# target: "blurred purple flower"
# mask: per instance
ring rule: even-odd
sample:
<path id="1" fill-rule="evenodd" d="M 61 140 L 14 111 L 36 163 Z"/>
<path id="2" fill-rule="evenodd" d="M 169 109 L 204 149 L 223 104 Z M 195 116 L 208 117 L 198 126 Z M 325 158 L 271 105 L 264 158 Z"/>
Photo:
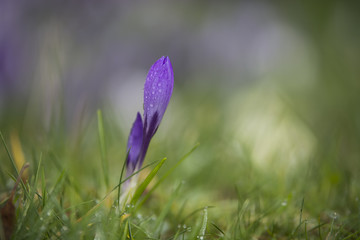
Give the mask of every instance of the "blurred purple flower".
<path id="1" fill-rule="evenodd" d="M 162 57 L 153 64 L 148 73 L 144 88 L 144 123 L 142 120 L 140 113 L 138 113 L 135 121 L 130 132 L 127 149 L 129 151 L 126 164 L 127 164 L 127 176 L 131 175 L 135 170 L 140 168 L 143 162 L 150 142 L 157 130 L 170 100 L 173 91 L 174 79 L 172 66 L 169 57 Z"/>

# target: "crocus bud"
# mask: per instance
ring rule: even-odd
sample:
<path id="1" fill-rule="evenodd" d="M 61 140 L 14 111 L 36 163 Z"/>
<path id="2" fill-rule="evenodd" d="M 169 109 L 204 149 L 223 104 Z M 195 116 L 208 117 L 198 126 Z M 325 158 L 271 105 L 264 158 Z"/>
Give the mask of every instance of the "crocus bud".
<path id="1" fill-rule="evenodd" d="M 172 94 L 174 82 L 174 78 L 172 66 L 169 57 L 162 57 L 154 63 L 150 69 L 147 76 L 144 88 L 144 129 L 148 135 L 154 135 L 161 121 L 170 100 Z"/>
<path id="2" fill-rule="evenodd" d="M 144 88 L 144 122 L 143 122 L 139 113 L 138 113 L 130 133 L 128 141 L 128 152 L 129 150 L 127 161 L 127 175 L 131 175 L 136 169 L 140 168 L 143 162 L 150 142 L 157 130 L 165 112 L 172 94 L 174 82 L 174 78 L 172 66 L 169 57 L 162 57 L 154 63 L 150 69 L 147 76 Z"/>

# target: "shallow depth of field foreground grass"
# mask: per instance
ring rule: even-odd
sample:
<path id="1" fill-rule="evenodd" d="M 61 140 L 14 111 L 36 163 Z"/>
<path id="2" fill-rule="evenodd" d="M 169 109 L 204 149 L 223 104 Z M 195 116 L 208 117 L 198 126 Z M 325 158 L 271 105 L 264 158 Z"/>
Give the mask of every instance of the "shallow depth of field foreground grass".
<path id="1" fill-rule="evenodd" d="M 14 239 L 223 239 L 247 239 L 251 238 L 270 239 L 355 239 L 359 237 L 359 163 L 353 159 L 360 157 L 353 141 L 360 136 L 354 131 L 345 132 L 351 118 L 343 119 L 343 125 L 330 118 L 326 124 L 318 121 L 313 115 L 297 112 L 297 103 L 274 89 L 270 90 L 265 86 L 221 100 L 214 92 L 201 92 L 183 89 L 184 95 L 175 94 L 164 121 L 150 146 L 143 170 L 139 172 L 139 185 L 166 158 L 160 169 L 135 204 L 130 204 L 121 209 L 117 201 L 120 177 L 125 158 L 127 132 L 123 132 L 115 122 L 111 111 L 104 110 L 94 114 L 85 126 L 68 133 L 59 119 L 53 124 L 48 132 L 35 132 L 30 128 L 3 128 L 1 146 L 2 226 L 2 238 L 10 228 Z M 20 166 L 27 162 L 30 166 L 23 173 L 12 200 L 14 212 L 4 216 L 5 209 L 11 211 L 8 198 L 20 171 Z M 16 220 L 12 223 L 7 217 L 13 213 Z M 328 132 L 334 121 L 338 129 Z"/>

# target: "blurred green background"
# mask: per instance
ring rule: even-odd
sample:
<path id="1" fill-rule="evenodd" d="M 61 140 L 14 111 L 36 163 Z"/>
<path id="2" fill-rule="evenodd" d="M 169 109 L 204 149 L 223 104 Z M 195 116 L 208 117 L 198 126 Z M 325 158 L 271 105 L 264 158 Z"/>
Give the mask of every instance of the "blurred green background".
<path id="1" fill-rule="evenodd" d="M 304 197 L 304 205 L 311 218 L 331 218 L 334 211 L 343 218 L 359 212 L 360 174 L 360 78 L 360 22 L 359 5 L 345 1 L 316 2 L 312 1 L 287 2 L 245 1 L 56 1 L 35 0 L 23 2 L 4 0 L 0 2 L 0 129 L 10 146 L 11 138 L 18 137 L 26 161 L 30 163 L 30 172 L 34 170 L 41 153 L 49 183 L 64 168 L 77 183 L 85 199 L 105 194 L 98 143 L 96 109 L 102 109 L 104 118 L 111 186 L 116 186 L 126 151 L 127 136 L 137 111 L 142 111 L 143 85 L 149 68 L 155 60 L 164 55 L 169 56 L 173 64 L 175 79 L 173 96 L 161 125 L 149 148 L 146 163 L 168 156 L 168 168 L 198 142 L 200 146 L 177 170 L 163 186 L 152 201 L 165 201 L 167 192 L 179 180 L 185 181 L 181 198 L 186 199 L 193 208 L 211 205 L 221 209 L 218 218 L 221 226 L 230 221 L 238 200 L 265 198 L 269 201 L 258 203 L 265 207 L 274 203 L 292 204 L 295 218 Z M 12 169 L 3 147 L 0 152 L 2 193 L 9 190 L 9 180 L 7 174 Z M 216 217 L 216 210 L 208 211 Z"/>

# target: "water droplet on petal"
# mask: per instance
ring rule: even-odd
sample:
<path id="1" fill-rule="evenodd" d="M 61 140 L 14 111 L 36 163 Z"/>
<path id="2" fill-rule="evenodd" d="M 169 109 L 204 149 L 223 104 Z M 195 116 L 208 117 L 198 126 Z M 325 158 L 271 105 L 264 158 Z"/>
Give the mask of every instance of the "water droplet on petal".
<path id="1" fill-rule="evenodd" d="M 158 90 L 160 94 L 162 91 L 162 89 L 161 89 Z"/>
<path id="2" fill-rule="evenodd" d="M 158 83 L 159 88 L 161 85 L 161 83 Z"/>
<path id="3" fill-rule="evenodd" d="M 150 107 L 153 107 L 153 104 L 150 104 Z"/>

